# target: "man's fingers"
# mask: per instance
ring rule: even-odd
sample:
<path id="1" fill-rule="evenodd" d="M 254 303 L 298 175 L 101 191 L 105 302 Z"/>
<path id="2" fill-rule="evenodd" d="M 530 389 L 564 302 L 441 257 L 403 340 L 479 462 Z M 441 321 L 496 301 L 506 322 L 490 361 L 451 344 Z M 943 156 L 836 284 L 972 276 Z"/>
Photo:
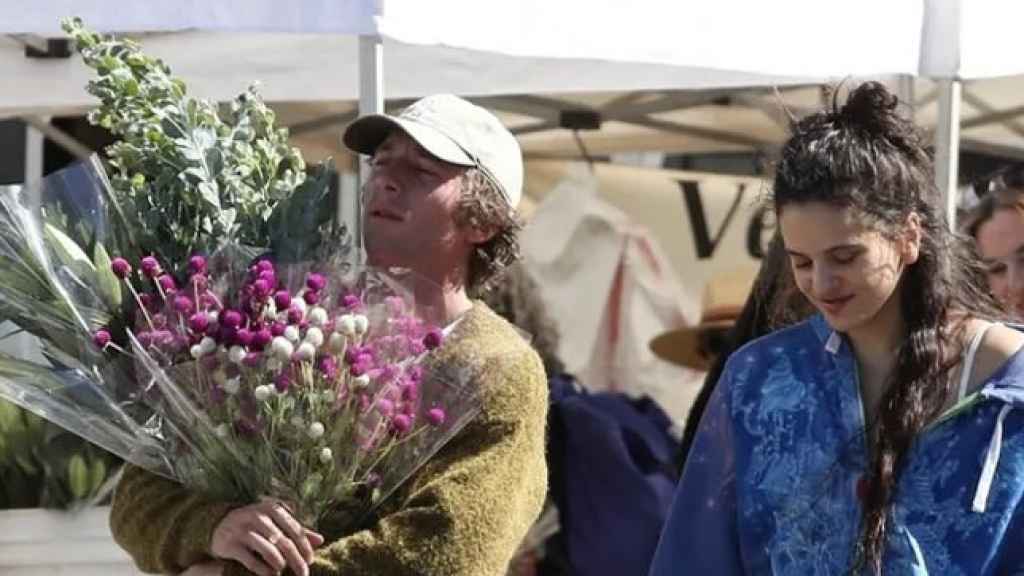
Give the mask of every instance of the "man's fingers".
<path id="1" fill-rule="evenodd" d="M 298 537 L 301 541 L 310 551 L 310 560 L 308 561 L 304 558 L 297 543 L 277 526 L 272 519 L 266 516 L 260 516 L 262 527 L 261 532 L 270 544 L 276 547 L 295 576 L 306 576 L 308 572 L 308 563 L 312 558 L 311 548 L 304 535 Z"/>
<path id="2" fill-rule="evenodd" d="M 249 571 L 259 576 L 274 576 L 275 571 L 253 552 L 239 543 L 232 551 L 230 558 L 239 562 Z"/>
<path id="3" fill-rule="evenodd" d="M 313 547 L 315 546 L 308 541 L 303 527 L 290 513 L 283 504 L 279 503 L 272 506 L 271 511 L 271 516 L 274 522 L 281 528 L 294 544 L 297 550 L 306 564 L 312 561 L 313 557 Z"/>
<path id="4" fill-rule="evenodd" d="M 272 571 L 267 573 L 267 576 L 271 576 L 284 570 L 287 564 L 283 556 L 277 546 L 271 543 L 262 535 L 255 531 L 251 531 L 247 534 L 246 541 L 249 549 L 256 553 Z"/>
<path id="5" fill-rule="evenodd" d="M 306 537 L 314 548 L 321 546 L 325 541 L 325 537 L 322 535 L 312 530 L 308 529 L 303 529 Z"/>

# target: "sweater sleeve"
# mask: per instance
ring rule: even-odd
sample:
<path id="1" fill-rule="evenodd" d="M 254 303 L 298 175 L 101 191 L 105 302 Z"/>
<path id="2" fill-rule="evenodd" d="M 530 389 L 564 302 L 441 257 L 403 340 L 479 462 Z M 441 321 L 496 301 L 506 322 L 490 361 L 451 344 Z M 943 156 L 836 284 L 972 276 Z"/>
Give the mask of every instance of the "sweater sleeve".
<path id="1" fill-rule="evenodd" d="M 491 364 L 482 377 L 485 396 L 483 412 L 421 469 L 408 488 L 400 507 L 370 528 L 333 542 L 318 552 L 310 573 L 321 576 L 339 576 L 348 574 L 477 576 L 503 575 L 514 552 L 542 508 L 547 482 L 544 439 L 547 405 L 546 383 L 540 361 L 532 350 L 525 349 L 511 358 L 505 357 Z"/>
<path id="2" fill-rule="evenodd" d="M 151 573 L 177 573 L 195 563 L 210 559 L 208 550 L 214 528 L 231 509 L 238 505 L 212 501 L 174 482 L 133 466 L 127 466 L 116 490 L 110 515 L 110 525 L 115 541 L 128 552 L 140 570 Z"/>

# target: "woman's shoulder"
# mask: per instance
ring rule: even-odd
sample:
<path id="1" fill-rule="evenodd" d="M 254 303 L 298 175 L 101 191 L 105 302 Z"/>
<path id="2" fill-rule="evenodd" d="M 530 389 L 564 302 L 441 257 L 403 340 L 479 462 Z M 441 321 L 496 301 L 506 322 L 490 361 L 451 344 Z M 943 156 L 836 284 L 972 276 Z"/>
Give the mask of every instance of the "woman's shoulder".
<path id="1" fill-rule="evenodd" d="M 1009 375 L 1011 371 L 1017 378 L 1024 378 L 1024 363 L 1015 361 L 1024 346 L 1024 326 L 998 323 L 990 325 L 982 320 L 972 320 L 967 329 L 968 340 L 983 330 L 985 331 L 977 349 L 968 388 L 975 390 L 1000 372 Z"/>

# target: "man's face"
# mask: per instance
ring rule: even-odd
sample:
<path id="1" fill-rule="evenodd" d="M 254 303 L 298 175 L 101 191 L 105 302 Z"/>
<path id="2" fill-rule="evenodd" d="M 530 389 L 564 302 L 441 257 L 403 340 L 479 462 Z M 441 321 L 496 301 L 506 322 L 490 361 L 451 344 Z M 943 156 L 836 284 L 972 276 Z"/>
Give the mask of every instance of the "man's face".
<path id="1" fill-rule="evenodd" d="M 457 267 L 464 266 L 472 247 L 466 235 L 453 218 L 463 185 L 461 176 L 467 168 L 450 164 L 433 157 L 403 132 L 395 130 L 376 150 L 371 161 L 370 175 L 365 187 L 365 242 L 369 263 L 379 266 L 408 268 L 435 279 L 444 279 Z"/>
<path id="2" fill-rule="evenodd" d="M 976 239 L 978 252 L 985 265 L 990 291 L 1000 302 L 1008 313 L 1016 320 L 1024 319 L 1024 214 L 1015 209 L 999 209 L 994 212 L 993 216 L 978 228 Z"/>

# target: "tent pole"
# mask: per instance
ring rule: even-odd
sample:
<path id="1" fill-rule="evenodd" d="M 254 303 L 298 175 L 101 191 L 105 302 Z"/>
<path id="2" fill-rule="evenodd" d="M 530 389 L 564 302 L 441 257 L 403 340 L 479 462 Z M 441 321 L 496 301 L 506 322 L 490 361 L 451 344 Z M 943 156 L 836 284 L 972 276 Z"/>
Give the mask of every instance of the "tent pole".
<path id="1" fill-rule="evenodd" d="M 935 170 L 936 184 L 943 199 L 947 220 L 950 226 L 955 229 L 958 191 L 958 172 L 960 116 L 962 82 L 958 79 L 943 79 L 938 82 L 939 90 L 939 103 L 938 122 L 935 134 Z"/>
<path id="2" fill-rule="evenodd" d="M 44 174 L 44 160 L 43 156 L 44 148 L 44 134 L 30 123 L 24 122 L 25 130 L 24 141 L 25 145 L 24 166 L 24 176 L 23 180 L 26 186 L 37 182 L 43 178 Z M 40 122 L 49 122 L 48 116 L 36 119 Z"/>
<path id="3" fill-rule="evenodd" d="M 359 35 L 359 115 L 384 113 L 383 70 L 383 46 L 381 37 L 376 35 Z M 368 174 L 368 167 L 365 158 L 360 158 L 358 166 L 358 185 L 354 191 L 351 179 L 346 180 L 339 172 L 339 219 L 345 224 L 352 235 L 354 247 L 359 256 L 359 260 L 363 261 L 363 232 L 361 191 Z"/>

